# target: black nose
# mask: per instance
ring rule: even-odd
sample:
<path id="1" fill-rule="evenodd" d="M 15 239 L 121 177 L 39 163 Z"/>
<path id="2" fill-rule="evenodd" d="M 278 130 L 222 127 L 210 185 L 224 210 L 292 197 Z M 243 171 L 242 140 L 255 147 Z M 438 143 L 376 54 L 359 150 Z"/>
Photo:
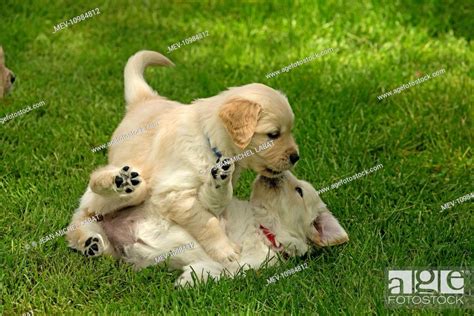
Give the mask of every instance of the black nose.
<path id="1" fill-rule="evenodd" d="M 12 79 L 10 79 L 12 84 L 15 82 L 16 78 L 12 73 L 11 78 Z"/>
<path id="2" fill-rule="evenodd" d="M 291 154 L 289 158 L 291 163 L 294 165 L 299 159 L 300 158 L 298 154 L 296 153 L 292 153 L 294 154 Z"/>

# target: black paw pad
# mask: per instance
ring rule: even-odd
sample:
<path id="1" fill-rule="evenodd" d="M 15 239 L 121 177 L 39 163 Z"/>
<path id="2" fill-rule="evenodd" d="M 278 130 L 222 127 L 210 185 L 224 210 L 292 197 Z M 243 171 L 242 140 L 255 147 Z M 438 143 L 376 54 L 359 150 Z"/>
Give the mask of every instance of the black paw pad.
<path id="1" fill-rule="evenodd" d="M 84 245 L 85 249 L 83 252 L 83 254 L 87 257 L 91 257 L 99 255 L 99 239 L 95 237 L 89 237 L 86 241 Z"/>
<path id="2" fill-rule="evenodd" d="M 92 241 L 92 237 L 91 237 L 87 239 L 85 243 L 85 245 L 86 247 L 90 245 Z"/>
<path id="3" fill-rule="evenodd" d="M 116 176 L 115 179 L 115 183 L 118 189 L 121 185 L 122 185 L 124 181 L 120 176 Z"/>
<path id="4" fill-rule="evenodd" d="M 140 179 L 140 174 L 132 169 L 132 168 L 128 166 L 124 166 L 120 171 L 118 175 L 118 176 L 115 177 L 115 181 L 118 190 L 115 190 L 119 193 L 125 192 L 126 193 L 131 193 L 135 190 L 134 186 L 138 186 L 142 181 L 141 177 Z"/>
<path id="5" fill-rule="evenodd" d="M 214 167 L 214 168 L 211 169 L 211 175 L 212 175 L 215 180 L 217 175 L 218 169 Z"/>

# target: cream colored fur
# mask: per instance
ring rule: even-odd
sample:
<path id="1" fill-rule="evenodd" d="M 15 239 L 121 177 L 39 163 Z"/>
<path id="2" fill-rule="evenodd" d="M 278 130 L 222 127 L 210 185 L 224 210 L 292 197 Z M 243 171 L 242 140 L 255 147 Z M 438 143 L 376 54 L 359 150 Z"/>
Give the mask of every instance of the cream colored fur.
<path id="1" fill-rule="evenodd" d="M 232 157 L 250 148 L 254 148 L 269 140 L 268 134 L 278 132 L 278 137 L 271 148 L 257 153 L 236 163 L 232 179 L 236 183 L 241 168 L 249 168 L 265 176 L 274 177 L 291 168 L 290 155 L 297 155 L 297 147 L 291 134 L 294 116 L 285 96 L 279 92 L 262 84 L 253 84 L 232 88 L 216 96 L 197 100 L 189 105 L 183 105 L 160 96 L 149 87 L 143 78 L 143 72 L 147 65 L 172 65 L 171 61 L 156 52 L 142 51 L 131 57 L 125 68 L 125 94 L 128 112 L 114 133 L 114 138 L 141 127 L 158 123 L 157 127 L 128 139 L 117 146 L 112 146 L 109 151 L 109 165 L 93 173 L 89 186 L 81 201 L 78 212 L 72 219 L 83 218 L 85 214 L 106 214 L 128 206 L 137 205 L 148 199 L 156 213 L 182 226 L 200 243 L 211 257 L 220 262 L 229 262 L 238 259 L 239 247 L 229 240 L 216 217 L 225 209 L 232 195 L 232 183 L 225 183 L 222 196 L 213 199 L 221 202 L 212 204 L 212 209 L 204 207 L 201 199 L 206 199 L 208 195 L 203 185 L 209 176 L 209 171 L 217 160 L 210 147 L 217 147 L 225 157 Z M 124 165 L 141 174 L 140 184 L 133 193 L 118 192 L 114 185 L 114 179 Z M 68 234 L 69 243 L 74 248 L 84 252 L 84 241 L 90 237 L 81 228 Z"/>
<path id="2" fill-rule="evenodd" d="M 181 277 L 176 281 L 176 285 L 194 284 L 191 271 L 195 271 L 199 279 L 206 281 L 208 277 L 219 278 L 224 275 L 234 276 L 238 272 L 249 268 L 258 269 L 264 262 L 272 265 L 277 262 L 277 251 L 264 235 L 259 227 L 263 225 L 275 234 L 277 242 L 283 246 L 285 252 L 291 256 L 302 256 L 310 249 L 311 240 L 318 246 L 329 246 L 348 242 L 347 234 L 327 208 L 314 189 L 309 183 L 299 180 L 289 172 L 285 172 L 277 181 L 259 176 L 254 183 L 250 202 L 233 199 L 220 217 L 220 223 L 225 229 L 230 239 L 242 247 L 241 258 L 236 262 L 223 264 L 213 260 L 192 236 L 180 226 L 156 214 L 153 204 L 148 201 L 139 206 L 105 217 L 103 224 L 106 232 L 112 243 L 106 250 L 106 254 L 113 255 L 133 264 L 137 269 L 156 264 L 155 259 L 183 245 L 193 242 L 196 246 L 168 259 L 169 266 L 173 269 L 183 270 Z M 295 190 L 298 186 L 301 190 L 303 197 Z"/>

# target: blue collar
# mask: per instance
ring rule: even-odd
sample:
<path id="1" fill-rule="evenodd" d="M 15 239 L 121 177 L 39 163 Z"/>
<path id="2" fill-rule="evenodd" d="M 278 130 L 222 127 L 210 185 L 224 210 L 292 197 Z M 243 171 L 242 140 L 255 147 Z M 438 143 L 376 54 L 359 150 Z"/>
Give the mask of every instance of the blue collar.
<path id="1" fill-rule="evenodd" d="M 210 144 L 210 139 L 208 136 L 207 139 L 209 144 L 209 148 L 210 147 L 214 154 L 217 158 L 221 158 L 222 157 L 222 153 L 219 151 L 217 147 L 212 147 L 211 142 Z"/>

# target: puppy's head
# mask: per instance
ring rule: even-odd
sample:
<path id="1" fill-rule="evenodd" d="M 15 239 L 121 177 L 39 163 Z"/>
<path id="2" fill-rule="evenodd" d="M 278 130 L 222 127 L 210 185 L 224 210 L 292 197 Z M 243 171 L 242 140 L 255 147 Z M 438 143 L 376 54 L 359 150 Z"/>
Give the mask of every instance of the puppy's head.
<path id="1" fill-rule="evenodd" d="M 303 241 L 309 240 L 318 246 L 330 246 L 344 243 L 349 240 L 347 233 L 341 226 L 338 221 L 327 208 L 312 185 L 305 181 L 299 180 L 290 172 L 286 170 L 281 176 L 270 178 L 262 176 L 258 176 L 254 183 L 251 199 L 253 204 L 266 209 L 270 211 L 274 217 L 277 217 L 283 229 L 286 233 Z"/>
<path id="2" fill-rule="evenodd" d="M 294 120 L 294 115 L 286 97 L 282 93 L 262 84 L 252 84 L 229 90 L 226 100 L 219 110 L 219 116 L 235 148 L 239 151 L 251 150 L 253 154 L 239 162 L 243 168 L 250 168 L 262 175 L 269 177 L 276 177 L 286 170 L 290 169 L 299 160 L 298 149 L 291 132 Z"/>
<path id="3" fill-rule="evenodd" d="M 0 98 L 2 98 L 11 88 L 15 80 L 15 77 L 12 71 L 7 68 L 6 69 L 3 49 L 0 45 Z"/>

